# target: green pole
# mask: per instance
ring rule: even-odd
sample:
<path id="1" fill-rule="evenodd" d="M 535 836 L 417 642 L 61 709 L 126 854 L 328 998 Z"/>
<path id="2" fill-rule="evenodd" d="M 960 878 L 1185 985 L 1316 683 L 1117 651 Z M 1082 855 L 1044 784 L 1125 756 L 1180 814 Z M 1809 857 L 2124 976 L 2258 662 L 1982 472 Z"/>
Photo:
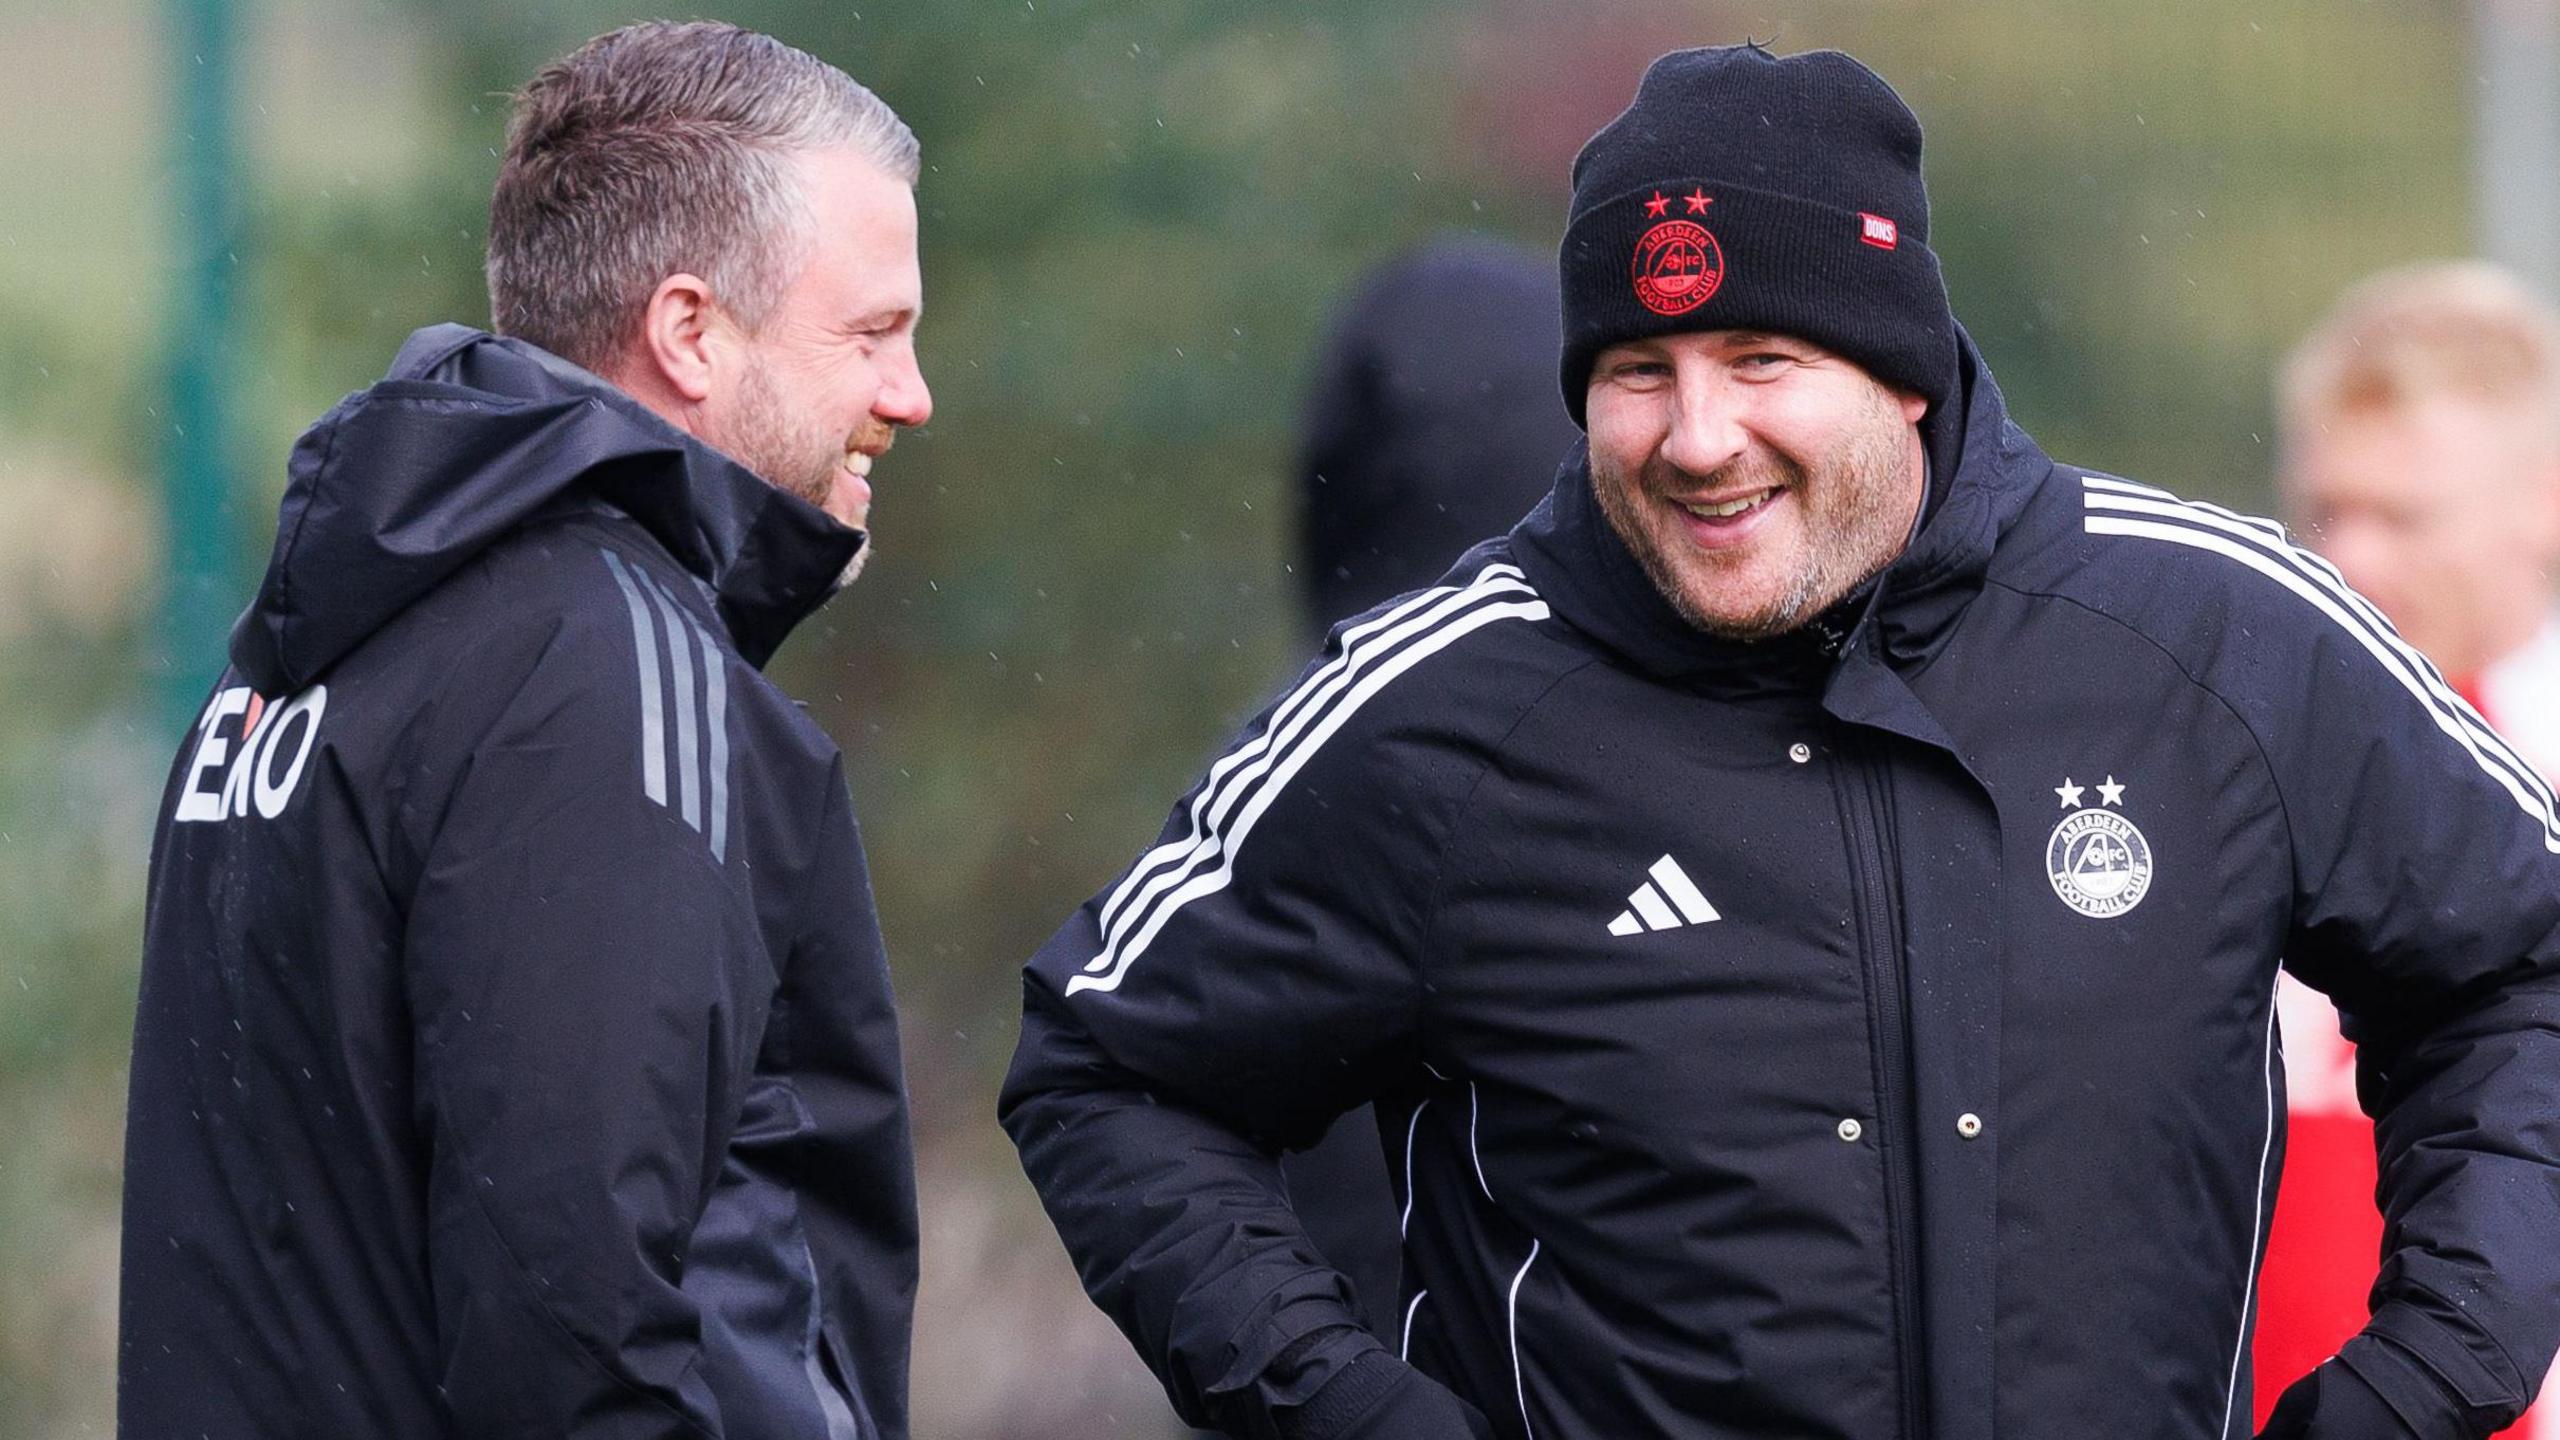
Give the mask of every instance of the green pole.
<path id="1" fill-rule="evenodd" d="M 231 96 L 235 34 L 231 0 L 170 0 L 176 45 L 175 270 L 162 458 L 167 547 L 159 662 L 163 718 L 176 730 L 188 725 L 223 665 L 230 617 L 241 601 L 233 582 L 235 510 L 228 406 L 240 224 Z"/>

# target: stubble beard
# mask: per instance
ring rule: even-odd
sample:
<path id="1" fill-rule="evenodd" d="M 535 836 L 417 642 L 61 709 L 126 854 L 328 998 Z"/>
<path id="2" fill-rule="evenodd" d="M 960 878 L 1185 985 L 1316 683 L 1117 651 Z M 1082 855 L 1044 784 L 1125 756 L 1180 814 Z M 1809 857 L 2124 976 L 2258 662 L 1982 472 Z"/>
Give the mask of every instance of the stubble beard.
<path id="1" fill-rule="evenodd" d="M 711 443 L 771 485 L 824 510 L 833 494 L 834 478 L 846 451 L 845 439 L 819 426 L 798 424 L 770 369 L 759 362 L 748 370 L 737 393 L 732 412 Z M 855 582 L 877 549 L 876 536 L 867 524 L 855 528 L 863 535 L 862 544 L 832 583 L 839 592 Z M 865 420 L 866 432 L 856 438 L 866 448 L 885 452 L 894 431 L 876 417 Z"/>
<path id="2" fill-rule="evenodd" d="M 1797 630 L 1881 573 L 1903 551 L 1913 519 L 1912 498 L 1898 477 L 1909 462 L 1905 429 L 1881 407 L 1829 463 L 1816 472 L 1782 454 L 1747 455 L 1694 480 L 1655 455 L 1637 477 L 1626 477 L 1593 461 L 1593 487 L 1603 513 L 1655 588 L 1685 623 L 1716 638 L 1746 642 L 1765 641 Z M 1710 552 L 1698 550 L 1656 497 L 1682 491 L 1756 489 L 1783 484 L 1801 508 L 1807 543 L 1799 565 L 1769 601 L 1742 615 L 1711 610 L 1698 591 L 1714 589 L 1720 565 Z"/>
<path id="3" fill-rule="evenodd" d="M 826 435 L 815 426 L 795 425 L 791 410 L 769 368 L 759 363 L 751 365 L 741 381 L 729 414 L 712 440 L 716 447 L 772 485 L 823 509 L 831 493 L 833 472 L 842 459 L 842 441 Z"/>

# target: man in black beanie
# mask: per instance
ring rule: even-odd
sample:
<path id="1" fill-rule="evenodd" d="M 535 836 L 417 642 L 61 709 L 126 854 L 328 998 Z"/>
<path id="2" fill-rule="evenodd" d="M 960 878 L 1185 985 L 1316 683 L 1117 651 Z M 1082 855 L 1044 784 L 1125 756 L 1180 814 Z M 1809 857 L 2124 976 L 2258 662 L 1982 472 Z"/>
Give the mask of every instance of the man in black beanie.
<path id="1" fill-rule="evenodd" d="M 1562 256 L 1565 399 L 1588 432 L 1536 512 L 1429 588 L 1338 626 L 1322 659 L 1215 763 L 1148 852 L 1034 956 L 1004 1118 L 1087 1283 L 1192 1419 L 1248 1437 L 2234 1437 L 2248 1432 L 2256 1271 L 2282 1159 L 2282 1083 L 2271 995 L 2280 965 L 2338 1003 L 2377 1125 L 2385 1246 L 2368 1327 L 2280 1400 L 2265 1435 L 2343 1440 L 2485 1436 L 2521 1411 L 2560 1340 L 2560 815 L 2551 791 L 2336 574 L 2270 524 L 2049 460 L 2008 418 L 1988 368 L 1951 318 L 1928 238 L 1917 121 L 1882 81 L 1846 57 L 1737 47 L 1666 55 L 1580 158 Z M 1395 1326 L 1369 1331 L 1289 1208 L 1275 1161 L 1358 1102 L 1377 1103 L 1405 1264 Z"/>

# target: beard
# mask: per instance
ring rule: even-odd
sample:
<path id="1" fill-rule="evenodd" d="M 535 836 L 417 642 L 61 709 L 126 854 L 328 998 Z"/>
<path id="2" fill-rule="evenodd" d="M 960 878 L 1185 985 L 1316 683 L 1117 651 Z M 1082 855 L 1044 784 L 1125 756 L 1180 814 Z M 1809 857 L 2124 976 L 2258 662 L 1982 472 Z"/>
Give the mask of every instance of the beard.
<path id="1" fill-rule="evenodd" d="M 1656 589 L 1684 622 L 1714 637 L 1747 642 L 1771 639 L 1800 628 L 1881 573 L 1901 553 L 1910 535 L 1917 501 L 1905 479 L 1910 464 L 1908 426 L 1881 393 L 1876 406 L 1853 423 L 1852 431 L 1832 453 L 1809 462 L 1760 446 L 1703 475 L 1693 475 L 1661 459 L 1658 449 L 1632 476 L 1594 455 L 1591 482 L 1602 512 Z M 1733 553 L 1706 552 L 1693 543 L 1666 497 L 1679 494 L 1748 492 L 1774 487 L 1784 490 L 1779 502 L 1799 506 L 1802 538 L 1793 555 L 1762 549 L 1775 537 L 1753 536 Z M 1743 573 L 1755 566 L 1772 571 L 1763 577 Z"/>
<path id="2" fill-rule="evenodd" d="M 797 418 L 770 366 L 758 361 L 749 367 L 717 433 L 706 437 L 717 448 L 773 486 L 830 513 L 836 478 L 850 449 L 884 454 L 894 439 L 894 428 L 875 416 L 866 416 L 850 439 L 825 425 Z M 853 583 L 878 548 L 865 511 L 860 524 L 839 515 L 833 518 L 864 535 L 863 542 L 833 584 L 838 591 Z"/>
<path id="3" fill-rule="evenodd" d="M 841 465 L 846 448 L 841 437 L 814 423 L 798 422 L 769 366 L 757 361 L 747 370 L 726 416 L 711 439 L 715 446 L 773 486 L 821 508 L 831 496 L 834 471 Z"/>

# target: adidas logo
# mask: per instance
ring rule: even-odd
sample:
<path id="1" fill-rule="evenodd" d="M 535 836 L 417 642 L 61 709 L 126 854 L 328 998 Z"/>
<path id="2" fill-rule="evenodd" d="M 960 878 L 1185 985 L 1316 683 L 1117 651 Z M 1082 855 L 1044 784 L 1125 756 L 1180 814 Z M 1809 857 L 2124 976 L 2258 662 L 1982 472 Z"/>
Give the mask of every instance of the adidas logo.
<path id="1" fill-rule="evenodd" d="M 1720 915 L 1668 853 L 1649 867 L 1649 881 L 1639 886 L 1629 897 L 1630 908 L 1619 913 L 1608 925 L 1610 934 L 1623 937 L 1647 930 L 1658 931 L 1717 921 Z"/>

